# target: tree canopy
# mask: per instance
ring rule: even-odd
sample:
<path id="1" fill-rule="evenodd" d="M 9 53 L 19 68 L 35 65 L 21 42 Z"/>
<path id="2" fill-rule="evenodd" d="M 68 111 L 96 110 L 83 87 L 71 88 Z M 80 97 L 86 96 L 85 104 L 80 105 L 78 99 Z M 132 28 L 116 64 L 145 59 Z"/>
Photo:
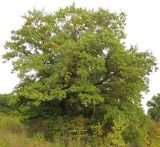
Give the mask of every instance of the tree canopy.
<path id="1" fill-rule="evenodd" d="M 149 107 L 148 111 L 148 115 L 154 120 L 156 121 L 160 121 L 160 94 L 155 95 L 157 96 L 153 96 L 151 100 L 147 102 L 147 106 Z"/>
<path id="2" fill-rule="evenodd" d="M 140 52 L 136 46 L 132 46 L 128 49 L 123 42 L 126 37 L 124 32 L 126 16 L 124 12 L 118 13 L 112 13 L 104 9 L 99 9 L 96 11 L 79 8 L 72 6 L 59 10 L 53 14 L 49 14 L 38 10 L 29 11 L 23 17 L 25 21 L 21 28 L 12 32 L 11 40 L 5 43 L 6 52 L 3 56 L 5 61 L 11 60 L 13 65 L 13 71 L 16 72 L 20 79 L 20 83 L 16 87 L 14 91 L 18 105 L 16 106 L 22 107 L 23 121 L 28 122 L 32 122 L 39 119 L 44 120 L 52 120 L 52 122 L 59 125 L 61 130 L 64 126 L 69 131 L 73 130 L 71 126 L 67 127 L 66 123 L 63 127 L 61 122 L 72 121 L 80 126 L 80 121 L 84 130 L 89 134 L 100 136 L 106 136 L 111 141 L 110 144 L 116 144 L 116 139 L 123 145 L 126 143 L 134 143 L 132 138 L 127 137 L 127 129 L 129 131 L 135 121 L 137 124 L 135 131 L 139 132 L 139 129 L 144 129 L 138 124 L 137 114 L 140 112 L 143 116 L 145 121 L 145 117 L 141 109 L 141 92 L 148 92 L 148 77 L 152 71 L 156 69 L 156 60 L 149 51 Z M 126 129 L 126 134 L 122 132 Z M 139 133 L 140 137 L 144 135 Z"/>

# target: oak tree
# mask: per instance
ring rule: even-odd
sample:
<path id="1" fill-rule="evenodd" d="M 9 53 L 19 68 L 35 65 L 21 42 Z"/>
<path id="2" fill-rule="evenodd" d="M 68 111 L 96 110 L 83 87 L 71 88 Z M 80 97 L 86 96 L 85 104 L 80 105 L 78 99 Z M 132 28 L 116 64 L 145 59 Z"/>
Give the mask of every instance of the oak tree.
<path id="1" fill-rule="evenodd" d="M 126 110 L 132 106 L 140 107 L 141 97 L 142 92 L 146 92 L 148 90 L 149 74 L 155 69 L 156 63 L 155 59 L 149 51 L 140 52 L 136 46 L 133 46 L 127 48 L 123 42 L 126 37 L 124 32 L 126 15 L 123 12 L 119 13 L 113 13 L 101 8 L 94 11 L 71 6 L 59 10 L 52 14 L 37 10 L 29 11 L 24 17 L 24 23 L 20 29 L 12 31 L 11 40 L 5 43 L 6 52 L 3 56 L 5 61 L 11 60 L 13 65 L 13 71 L 16 72 L 21 81 L 16 87 L 14 93 L 16 93 L 18 106 L 23 106 L 22 112 L 25 121 L 32 121 L 40 118 L 44 120 L 54 117 L 56 121 L 60 117 L 64 117 L 66 119 L 72 120 L 76 117 L 81 116 L 85 119 L 90 119 L 92 126 L 96 122 L 102 125 L 104 135 L 111 131 L 115 120 L 121 111 L 126 112 Z"/>

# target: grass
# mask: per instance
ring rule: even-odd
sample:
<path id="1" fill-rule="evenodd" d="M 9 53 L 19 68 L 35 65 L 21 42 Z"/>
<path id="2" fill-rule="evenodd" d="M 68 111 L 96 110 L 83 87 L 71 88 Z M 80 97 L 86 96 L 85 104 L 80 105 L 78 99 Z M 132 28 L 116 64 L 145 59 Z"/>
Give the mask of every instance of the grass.
<path id="1" fill-rule="evenodd" d="M 26 127 L 22 125 L 19 121 L 18 117 L 9 115 L 0 114 L 0 146 L 3 147 L 54 147 L 54 145 L 53 144 L 46 141 L 45 140 L 42 135 L 38 134 L 33 137 L 28 137 L 27 135 L 27 131 Z"/>
<path id="2" fill-rule="evenodd" d="M 92 147 L 94 146 L 103 147 L 105 146 L 96 145 L 92 145 L 88 143 L 83 142 L 79 140 L 75 140 L 67 138 L 63 140 L 58 138 L 57 139 L 55 138 L 54 142 L 47 142 L 44 138 L 42 134 L 35 134 L 34 136 L 30 137 L 26 134 L 28 134 L 27 127 L 20 123 L 19 118 L 16 116 L 12 115 L 8 115 L 1 113 L 0 114 L 0 147 Z"/>
<path id="3" fill-rule="evenodd" d="M 55 142 L 47 142 L 44 138 L 42 134 L 37 134 L 31 137 L 28 136 L 27 129 L 23 124 L 21 124 L 18 117 L 13 115 L 8 115 L 1 113 L 0 114 L 0 147 L 91 147 L 91 145 L 82 143 L 81 141 L 75 140 L 71 140 L 67 139 L 67 145 L 66 143 L 63 139 L 63 141 L 59 139 L 58 138 L 53 141 Z"/>

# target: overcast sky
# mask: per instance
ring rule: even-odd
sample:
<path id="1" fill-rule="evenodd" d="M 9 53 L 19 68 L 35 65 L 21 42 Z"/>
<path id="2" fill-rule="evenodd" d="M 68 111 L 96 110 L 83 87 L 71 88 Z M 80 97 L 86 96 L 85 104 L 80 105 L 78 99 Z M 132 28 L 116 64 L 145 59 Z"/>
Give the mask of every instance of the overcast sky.
<path id="1" fill-rule="evenodd" d="M 125 41 L 127 45 L 133 44 L 133 45 L 137 44 L 140 50 L 148 50 L 152 51 L 154 56 L 156 56 L 159 67 L 160 65 L 160 24 L 160 0 L 133 0 L 135 1 L 127 0 L 75 0 L 76 7 L 82 7 L 94 9 L 101 7 L 108 9 L 111 11 L 118 12 L 122 11 L 126 12 L 127 16 L 127 24 L 126 31 L 127 37 L 126 41 Z M 32 10 L 33 8 L 40 9 L 44 9 L 48 12 L 55 12 L 58 8 L 67 6 L 72 4 L 74 0 L 5 0 L 3 1 L 1 0 L 0 7 L 0 54 L 1 56 L 4 52 L 3 44 L 4 46 L 5 41 L 9 40 L 11 30 L 18 29 L 22 25 L 23 21 L 21 17 L 28 10 Z M 2 64 L 2 59 L 0 59 L 0 93 L 6 93 L 11 92 L 14 87 L 18 82 L 15 74 L 11 74 L 11 68 L 12 68 L 11 64 Z M 150 92 L 144 96 L 145 98 L 142 103 L 143 103 L 144 107 L 147 100 L 151 98 L 151 96 L 157 94 L 160 90 L 160 77 L 159 79 L 160 71 L 153 73 L 150 77 Z"/>

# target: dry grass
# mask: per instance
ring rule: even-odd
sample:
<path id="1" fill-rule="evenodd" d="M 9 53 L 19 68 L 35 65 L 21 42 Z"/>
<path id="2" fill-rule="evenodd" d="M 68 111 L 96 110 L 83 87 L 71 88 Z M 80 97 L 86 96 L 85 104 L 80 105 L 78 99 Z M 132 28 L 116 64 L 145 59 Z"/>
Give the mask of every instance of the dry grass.
<path id="1" fill-rule="evenodd" d="M 57 139 L 55 138 L 54 142 L 47 142 L 44 138 L 42 134 L 37 134 L 31 137 L 30 138 L 27 134 L 27 128 L 23 125 L 20 122 L 18 117 L 12 115 L 8 115 L 8 116 L 1 113 L 0 114 L 0 147 L 91 147 L 91 145 L 87 143 L 82 142 L 77 140 L 73 140 L 68 138 L 64 140 L 62 140 L 58 138 Z M 105 146 L 101 146 L 99 147 L 103 147 Z M 96 144 L 95 146 L 97 146 Z"/>
<path id="2" fill-rule="evenodd" d="M 30 138 L 26 135 L 27 133 L 26 129 L 19 121 L 17 117 L 12 116 L 8 116 L 1 114 L 0 117 L 0 146 L 3 147 L 53 147 L 54 145 L 50 143 L 45 141 L 42 135 L 39 134 L 34 137 Z"/>

